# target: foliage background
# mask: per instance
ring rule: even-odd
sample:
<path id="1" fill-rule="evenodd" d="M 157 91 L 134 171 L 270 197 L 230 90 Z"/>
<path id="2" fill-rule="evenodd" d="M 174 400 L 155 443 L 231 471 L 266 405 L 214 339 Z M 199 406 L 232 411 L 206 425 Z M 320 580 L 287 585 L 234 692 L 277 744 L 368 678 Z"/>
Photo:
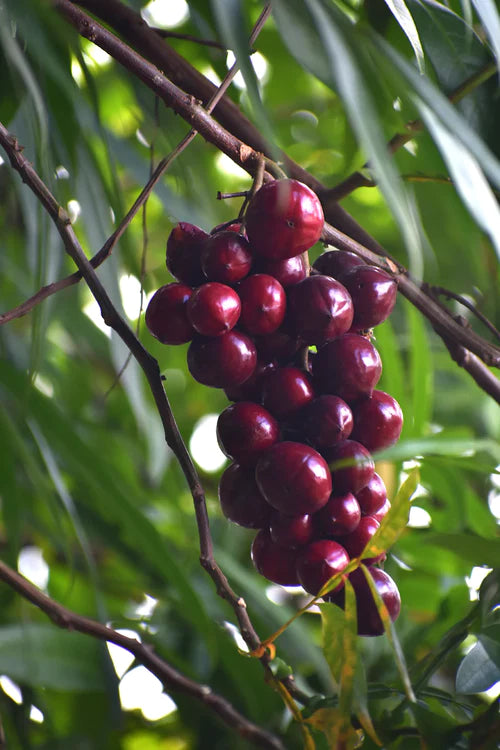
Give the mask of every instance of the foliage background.
<path id="1" fill-rule="evenodd" d="M 79 613 L 136 633 L 185 674 L 228 697 L 247 717 L 285 738 L 286 747 L 301 747 L 301 736 L 277 693 L 264 683 L 260 663 L 238 653 L 234 636 L 235 617 L 200 566 L 192 498 L 175 457 L 166 446 L 160 421 L 141 371 L 121 341 L 88 313 L 92 295 L 81 281 L 0 328 L 1 558 L 13 568 L 32 574 L 50 596 Z M 397 260 L 427 281 L 470 298 L 499 327 L 498 207 L 488 184 L 500 190 L 498 73 L 494 74 L 454 107 L 456 123 L 440 98 L 495 61 L 500 51 L 499 16 L 493 2 L 406 2 L 273 2 L 273 14 L 254 45 L 268 66 L 260 81 L 252 72 L 245 41 L 262 8 L 262 3 L 189 0 L 188 13 L 175 31 L 218 40 L 235 50 L 247 83 L 229 88 L 229 95 L 265 135 L 330 188 L 372 159 L 381 187 L 359 187 L 341 203 Z M 500 680 L 498 605 L 499 576 L 489 576 L 480 605 L 473 605 L 467 579 L 473 569 L 498 566 L 500 431 L 499 407 L 452 358 L 421 314 L 401 297 L 392 318 L 376 331 L 376 343 L 385 365 L 380 387 L 398 398 L 406 417 L 401 441 L 380 467 L 393 493 L 417 456 L 421 480 L 413 503 L 428 512 L 427 527 L 409 527 L 393 547 L 386 566 L 402 591 L 403 609 L 396 628 L 419 702 L 412 713 L 405 702 L 394 654 L 387 638 L 364 639 L 360 649 L 368 683 L 368 706 L 377 730 L 386 747 L 440 747 L 495 747 L 494 698 L 480 693 Z M 129 73 L 77 35 L 49 4 L 28 0 L 0 3 L 0 119 L 25 147 L 25 155 L 72 216 L 79 239 L 90 257 L 100 248 L 140 192 L 154 164 L 176 146 L 189 127 Z M 0 679 L 0 713 L 9 748 L 123 748 L 127 750 L 248 747 L 247 743 L 191 698 L 172 693 L 177 708 L 159 720 L 120 706 L 119 681 L 105 646 L 84 636 L 62 632 L 9 587 L 0 586 L 0 672 L 20 686 L 20 698 Z M 226 407 L 225 395 L 192 382 L 185 367 L 186 347 L 163 347 L 149 335 L 137 313 L 141 298 L 170 280 L 164 264 L 165 240 L 177 220 L 191 221 L 207 230 L 237 213 L 234 201 L 216 201 L 217 192 L 249 189 L 251 178 L 198 136 L 173 164 L 98 273 L 113 301 L 160 363 L 172 409 L 186 443 L 201 419 Z M 0 301 L 5 313 L 45 285 L 75 270 L 45 212 L 5 160 L 0 167 Z M 201 469 L 217 559 L 235 589 L 245 598 L 253 623 L 262 639 L 278 629 L 297 608 L 297 596 L 279 594 L 254 572 L 248 557 L 252 534 L 225 521 L 217 505 L 217 471 Z M 321 644 L 321 617 L 310 612 L 295 622 L 277 641 L 279 657 L 292 668 L 299 686 L 311 694 L 336 696 Z M 166 40 L 198 70 L 220 81 L 227 70 L 226 51 L 180 39 Z M 382 143 L 423 115 L 428 126 L 390 160 Z M 462 305 L 449 305 L 489 340 L 495 340 Z M 403 29 L 395 16 L 405 6 L 415 23 Z M 480 715 L 487 740 L 475 734 Z M 47 565 L 25 566 L 39 554 Z M 155 598 L 154 608 L 141 608 L 146 596 Z M 146 4 L 136 0 L 128 4 L 139 11 Z M 449 139 L 462 128 L 463 141 Z M 44 716 L 33 719 L 32 705 Z"/>

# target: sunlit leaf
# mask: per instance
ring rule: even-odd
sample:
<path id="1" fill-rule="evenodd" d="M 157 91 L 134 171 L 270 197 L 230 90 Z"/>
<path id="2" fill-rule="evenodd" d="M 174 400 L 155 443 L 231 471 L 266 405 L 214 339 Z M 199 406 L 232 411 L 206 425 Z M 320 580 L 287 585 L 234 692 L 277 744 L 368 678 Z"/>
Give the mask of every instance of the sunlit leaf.
<path id="1" fill-rule="evenodd" d="M 459 666 L 456 677 L 456 688 L 459 693 L 471 694 L 488 690 L 493 684 L 500 681 L 500 626 L 491 626 L 478 635 L 478 641 L 466 655 Z"/>
<path id="2" fill-rule="evenodd" d="M 361 558 L 367 558 L 376 557 L 385 551 L 391 548 L 392 546 L 406 528 L 409 512 L 411 505 L 411 499 L 417 487 L 419 479 L 419 473 L 418 469 L 413 469 L 399 490 L 392 502 L 391 507 L 382 520 L 379 527 L 368 543 L 365 549 L 362 553 Z"/>
<path id="3" fill-rule="evenodd" d="M 408 39 L 414 51 L 419 70 L 424 74 L 424 54 L 418 30 L 414 20 L 404 0 L 384 0 L 398 22 Z"/>
<path id="4" fill-rule="evenodd" d="M 497 7 L 492 0 L 472 0 L 472 3 L 481 21 L 485 33 L 488 37 L 497 59 L 497 64 L 500 64 L 500 18 Z"/>

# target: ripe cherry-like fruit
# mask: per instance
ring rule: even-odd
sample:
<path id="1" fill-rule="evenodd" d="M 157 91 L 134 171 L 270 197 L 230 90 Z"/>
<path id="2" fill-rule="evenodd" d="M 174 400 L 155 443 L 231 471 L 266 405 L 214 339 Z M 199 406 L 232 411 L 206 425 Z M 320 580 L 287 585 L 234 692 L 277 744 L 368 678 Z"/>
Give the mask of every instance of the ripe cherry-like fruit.
<path id="1" fill-rule="evenodd" d="M 384 504 L 375 512 L 371 514 L 374 519 L 380 523 L 387 513 L 391 507 L 390 501 L 386 498 Z"/>
<path id="2" fill-rule="evenodd" d="M 268 274 L 253 274 L 242 281 L 238 286 L 238 292 L 242 304 L 240 325 L 247 332 L 253 335 L 266 335 L 277 330 L 284 320 L 286 308 L 286 295 L 284 289 L 278 280 Z"/>
<path id="3" fill-rule="evenodd" d="M 281 367 L 268 374 L 263 382 L 262 393 L 262 403 L 269 411 L 279 419 L 288 417 L 312 401 L 314 394 L 310 377 L 297 367 Z"/>
<path id="4" fill-rule="evenodd" d="M 350 270 L 342 276 L 342 282 L 351 295 L 354 305 L 354 311 L 353 328 L 361 330 L 373 327 L 383 322 L 391 313 L 396 301 L 397 293 L 397 284 L 394 278 L 384 271 L 375 266 L 361 265 Z"/>
<path id="5" fill-rule="evenodd" d="M 198 333 L 205 336 L 218 336 L 232 329 L 239 320 L 241 309 L 240 297 L 230 286 L 216 282 L 208 282 L 198 287 L 191 296 L 187 305 L 187 312 L 189 320 Z"/>
<path id="6" fill-rule="evenodd" d="M 322 454 L 330 465 L 334 487 L 336 494 L 343 494 L 349 492 L 355 494 L 366 485 L 374 474 L 374 461 L 367 449 L 361 444 L 356 441 L 348 439 L 338 444 L 323 450 Z"/>
<path id="7" fill-rule="evenodd" d="M 255 342 L 259 353 L 259 357 L 265 360 L 275 360 L 279 363 L 288 363 L 294 356 L 300 348 L 300 342 L 298 338 L 292 334 L 286 321 L 274 332 L 264 336 L 256 337 Z"/>
<path id="8" fill-rule="evenodd" d="M 356 497 L 360 506 L 363 515 L 374 515 L 383 507 L 387 500 L 387 491 L 384 482 L 378 474 L 374 473 L 368 483 L 360 490 L 356 493 Z"/>
<path id="9" fill-rule="evenodd" d="M 364 396 L 370 396 L 381 375 L 382 367 L 380 355 L 371 342 L 359 334 L 347 333 L 337 339 L 327 343 L 318 350 L 317 355 L 313 361 L 313 370 L 314 380 L 320 392 L 335 394 L 349 402 Z"/>
<path id="10" fill-rule="evenodd" d="M 217 424 L 217 437 L 221 450 L 228 456 L 241 463 L 250 464 L 255 463 L 260 455 L 279 440 L 279 429 L 278 422 L 264 407 L 252 402 L 241 401 L 228 406 L 220 415 Z"/>
<path id="11" fill-rule="evenodd" d="M 220 479 L 218 493 L 222 511 L 227 519 L 241 526 L 249 528 L 262 528 L 267 527 L 273 509 L 264 499 L 255 481 L 255 473 L 253 468 L 243 466 L 238 463 L 233 463 L 225 470 Z"/>
<path id="12" fill-rule="evenodd" d="M 259 459 L 256 468 L 256 477 L 257 483 L 266 500 L 277 510 L 285 515 L 294 516 L 314 513 L 326 504 L 331 493 L 332 483 L 327 464 L 320 454 L 305 444 L 291 441 L 284 441 L 273 446 Z"/>
<path id="13" fill-rule="evenodd" d="M 208 280 L 230 284 L 236 283 L 247 276 L 252 266 L 253 258 L 250 246 L 246 238 L 234 231 L 226 230 L 211 235 L 204 241 L 201 257 L 202 268 Z"/>
<path id="14" fill-rule="evenodd" d="M 289 258 L 300 254 L 316 243 L 320 237 L 324 222 L 324 216 L 320 201 L 314 192 L 304 184 L 292 179 L 269 182 L 261 187 L 250 201 L 246 214 L 246 228 L 248 236 L 256 254 L 274 260 Z"/>
<path id="15" fill-rule="evenodd" d="M 356 598 L 358 636 L 376 636 L 384 634 L 384 627 L 368 583 L 362 569 L 356 569 L 349 575 L 349 579 L 353 586 Z M 386 607 L 392 622 L 396 620 L 400 612 L 401 606 L 401 598 L 396 583 L 385 571 L 375 567 L 367 568 Z M 342 589 L 330 596 L 324 597 L 344 608 L 345 593 Z"/>
<path id="16" fill-rule="evenodd" d="M 185 343 L 191 340 L 196 333 L 187 315 L 187 304 L 193 292 L 191 288 L 184 284 L 175 282 L 160 287 L 155 293 L 151 299 L 146 310 L 145 317 L 146 326 L 152 335 L 164 344 L 176 345 Z"/>
<path id="17" fill-rule="evenodd" d="M 289 548 L 283 547 L 273 542 L 267 529 L 262 529 L 257 534 L 252 544 L 251 553 L 251 557 L 254 565 L 258 572 L 266 578 L 271 581 L 278 584 L 288 586 L 301 585 L 297 575 L 295 562 L 296 558 L 296 551 Z"/>
<path id="18" fill-rule="evenodd" d="M 230 387 L 225 389 L 225 394 L 230 401 L 254 401 L 260 403 L 261 401 L 263 383 L 266 376 L 275 370 L 277 366 L 276 362 L 258 359 L 255 369 L 251 376 L 243 383 L 239 385 Z"/>
<path id="19" fill-rule="evenodd" d="M 354 267 L 361 265 L 365 265 L 365 263 L 360 257 L 349 251 L 335 250 L 331 250 L 323 253 L 319 256 L 313 264 L 313 269 L 317 272 L 341 280 L 342 275 Z"/>
<path id="20" fill-rule="evenodd" d="M 325 539 L 315 541 L 300 550 L 297 557 L 296 567 L 299 580 L 304 589 L 313 595 L 317 595 L 323 586 L 335 575 L 342 572 L 349 563 L 349 557 L 344 547 L 335 541 Z M 345 585 L 343 580 L 332 591 L 338 591 Z"/>
<path id="21" fill-rule="evenodd" d="M 348 292 L 342 284 L 329 276 L 315 275 L 308 277 L 294 286 L 289 291 L 289 313 L 291 325 L 296 333 L 305 344 L 320 345 L 345 333 L 350 329 L 354 313 L 352 300 Z"/>
<path id="22" fill-rule="evenodd" d="M 301 426 L 304 434 L 311 444 L 319 450 L 336 444 L 350 437 L 353 425 L 353 418 L 351 410 L 345 401 L 337 396 L 327 394 L 318 397 L 307 404 L 301 415 Z"/>
<path id="23" fill-rule="evenodd" d="M 312 541 L 314 528 L 313 523 L 314 515 L 305 514 L 297 516 L 286 516 L 278 512 L 274 512 L 271 517 L 269 528 L 270 534 L 273 541 L 281 546 L 295 548 L 300 547 Z"/>
<path id="24" fill-rule="evenodd" d="M 295 285 L 307 277 L 307 268 L 305 254 L 301 254 L 296 256 L 282 260 L 272 260 L 262 259 L 258 264 L 258 272 L 267 274 L 272 276 L 280 282 L 284 288 Z"/>
<path id="25" fill-rule="evenodd" d="M 241 384 L 251 376 L 256 366 L 257 356 L 255 347 L 251 339 L 240 331 L 232 330 L 222 335 L 212 338 L 198 337 L 193 340 L 188 348 L 187 357 L 188 368 L 193 378 L 202 384 L 217 388 L 229 388 Z"/>
<path id="26" fill-rule="evenodd" d="M 400 437 L 403 423 L 403 415 L 400 405 L 392 396 L 382 391 L 374 390 L 371 397 L 361 400 L 353 405 L 354 424 L 352 438 L 362 443 L 371 452 L 379 451 L 394 445 Z"/>
<path id="27" fill-rule="evenodd" d="M 371 516 L 362 516 L 355 530 L 349 534 L 342 537 L 342 542 L 350 557 L 353 558 L 360 556 L 368 543 L 379 527 L 379 522 Z M 362 558 L 364 563 L 369 564 L 381 561 L 386 557 L 385 553 L 373 557 Z"/>
<path id="28" fill-rule="evenodd" d="M 314 521 L 316 537 L 322 538 L 336 536 L 340 536 L 353 532 L 357 527 L 361 518 L 361 513 L 359 504 L 355 496 L 351 493 L 347 493 L 343 495 L 332 495 L 325 506 L 318 511 L 314 516 Z"/>
<path id="29" fill-rule="evenodd" d="M 171 274 L 178 280 L 190 286 L 197 286 L 206 280 L 201 265 L 201 253 L 204 242 L 209 235 L 197 226 L 186 222 L 179 222 L 172 230 L 167 240 L 166 257 L 166 265 Z"/>

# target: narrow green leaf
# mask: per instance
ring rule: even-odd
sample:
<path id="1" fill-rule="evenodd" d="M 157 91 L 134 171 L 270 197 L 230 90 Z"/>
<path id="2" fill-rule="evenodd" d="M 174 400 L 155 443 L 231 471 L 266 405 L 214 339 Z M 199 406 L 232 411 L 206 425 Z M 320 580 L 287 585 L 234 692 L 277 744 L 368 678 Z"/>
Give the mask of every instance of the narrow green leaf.
<path id="1" fill-rule="evenodd" d="M 421 102 L 417 102 L 422 116 L 442 155 L 454 184 L 464 203 L 479 226 L 487 233 L 500 261 L 500 210 L 498 202 L 477 161 L 470 153 L 467 147 L 447 130 L 428 107 Z"/>
<path id="2" fill-rule="evenodd" d="M 432 413 L 433 381 L 433 366 L 431 350 L 427 332 L 423 317 L 412 305 L 405 305 L 410 337 L 410 367 L 411 389 L 411 411 L 407 416 L 410 422 L 410 428 L 408 434 L 418 437 L 426 434 Z"/>
<path id="3" fill-rule="evenodd" d="M 410 702 L 414 703 L 416 699 L 408 672 L 403 651 L 387 608 L 380 595 L 373 579 L 369 572 L 368 568 L 363 563 L 361 566 L 364 574 L 377 607 L 378 612 L 384 626 L 385 632 L 391 646 L 395 660 L 405 691 L 407 697 Z"/>
<path id="4" fill-rule="evenodd" d="M 485 33 L 489 39 L 499 66 L 500 66 L 500 17 L 495 3 L 491 0 L 472 0 L 472 3 L 481 21 Z"/>
<path id="5" fill-rule="evenodd" d="M 391 507 L 386 515 L 382 520 L 380 526 L 370 540 L 362 553 L 361 558 L 369 558 L 377 556 L 391 547 L 403 532 L 406 527 L 411 503 L 411 498 L 417 487 L 419 480 L 419 470 L 416 468 L 411 471 L 408 477 L 402 485 L 392 503 Z"/>
<path id="6" fill-rule="evenodd" d="M 39 687 L 70 691 L 102 691 L 106 690 L 105 662 L 109 657 L 103 644 L 89 637 L 79 633 L 62 631 L 54 626 L 34 624 L 0 627 L 0 672 L 9 676 L 15 681 L 35 687 Z"/>
<path id="7" fill-rule="evenodd" d="M 496 567 L 500 558 L 500 539 L 496 540 L 488 539 L 478 536 L 470 534 L 451 534 L 442 533 L 438 534 L 429 534 L 426 540 L 430 544 L 447 549 L 464 559 L 469 561 L 474 565 L 487 565 L 490 567 Z"/>
<path id="8" fill-rule="evenodd" d="M 421 73 L 424 74 L 424 54 L 418 30 L 414 20 L 404 0 L 384 0 L 408 39 L 414 51 L 418 67 Z"/>
<path id="9" fill-rule="evenodd" d="M 484 438 L 451 437 L 444 432 L 424 438 L 401 440 L 397 445 L 376 454 L 377 460 L 384 460 L 397 461 L 424 456 L 456 456 L 464 458 L 471 457 L 480 452 L 488 453 L 496 463 L 500 463 L 500 447 L 497 441 Z"/>
<path id="10" fill-rule="evenodd" d="M 343 729 L 345 734 L 348 734 L 351 723 L 350 718 L 352 710 L 355 672 L 357 659 L 357 614 L 356 599 L 354 589 L 349 579 L 346 579 L 344 589 L 345 593 L 344 620 L 344 627 L 342 635 L 342 648 L 343 658 L 340 675 L 340 685 L 339 708 L 344 721 Z"/>
<path id="11" fill-rule="evenodd" d="M 478 636 L 478 641 L 464 658 L 459 666 L 456 677 L 456 688 L 458 693 L 471 694 L 486 691 L 494 684 L 500 680 L 500 626 L 492 626 Z"/>

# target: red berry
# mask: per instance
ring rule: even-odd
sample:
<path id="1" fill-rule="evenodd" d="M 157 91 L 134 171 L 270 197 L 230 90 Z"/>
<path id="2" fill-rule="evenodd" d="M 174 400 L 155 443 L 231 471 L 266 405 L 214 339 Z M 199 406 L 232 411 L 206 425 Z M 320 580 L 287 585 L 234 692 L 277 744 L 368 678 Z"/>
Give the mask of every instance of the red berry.
<path id="1" fill-rule="evenodd" d="M 359 504 L 355 496 L 351 493 L 347 493 L 343 495 L 332 495 L 325 506 L 318 511 L 314 516 L 314 521 L 316 537 L 323 538 L 333 536 L 339 536 L 353 532 L 357 527 L 361 518 L 361 513 Z"/>
<path id="2" fill-rule="evenodd" d="M 360 442 L 371 452 L 379 451 L 389 447 L 396 443 L 400 436 L 403 424 L 403 414 L 399 404 L 393 397 L 382 391 L 374 390 L 371 397 L 356 402 L 353 406 L 354 427 L 351 437 Z"/>
<path id="3" fill-rule="evenodd" d="M 301 426 L 304 434 L 312 445 L 319 450 L 336 444 L 350 437 L 353 425 L 353 419 L 351 409 L 340 397 L 332 395 L 322 395 L 309 402 L 301 414 Z"/>
<path id="4" fill-rule="evenodd" d="M 332 487 L 331 477 L 326 463 L 319 453 L 305 444 L 289 441 L 284 441 L 273 446 L 260 458 L 256 468 L 256 477 L 257 483 L 266 500 L 277 510 L 286 515 L 294 516 L 314 513 L 327 503 Z"/>
<path id="5" fill-rule="evenodd" d="M 246 234 L 242 230 L 242 221 L 237 219 L 232 222 L 228 224 L 224 223 L 216 225 L 210 232 L 210 236 L 211 235 L 225 231 L 229 231 L 234 232 L 243 236 Z"/>
<path id="6" fill-rule="evenodd" d="M 145 317 L 146 326 L 152 335 L 164 344 L 176 345 L 185 343 L 191 340 L 195 334 L 193 327 L 187 316 L 187 304 L 193 292 L 191 288 L 183 284 L 174 282 L 160 287 L 155 293 L 151 299 L 146 310 Z"/>
<path id="7" fill-rule="evenodd" d="M 187 305 L 187 313 L 191 323 L 198 333 L 205 336 L 218 336 L 232 329 L 236 324 L 240 316 L 241 306 L 238 294 L 229 286 L 216 282 L 208 282 L 197 288 L 191 296 Z"/>
<path id="8" fill-rule="evenodd" d="M 251 555 L 253 563 L 259 573 L 272 582 L 288 586 L 300 585 L 297 574 L 295 562 L 296 556 L 296 552 L 290 548 L 286 548 L 274 543 L 271 538 L 268 530 L 263 529 L 257 533 L 253 542 L 251 550 Z"/>
<path id="9" fill-rule="evenodd" d="M 374 474 L 374 461 L 366 448 L 356 441 L 348 439 L 321 452 L 329 464 L 336 494 L 343 494 L 349 492 L 355 494 L 366 485 Z"/>
<path id="10" fill-rule="evenodd" d="M 362 569 L 356 569 L 349 575 L 349 579 L 353 586 L 356 598 L 358 632 L 359 636 L 376 636 L 384 634 L 384 627 L 368 583 Z M 368 570 L 385 605 L 392 621 L 396 620 L 400 612 L 401 606 L 401 598 L 396 583 L 385 571 L 375 567 L 368 567 Z M 324 597 L 344 608 L 345 591 L 343 590 L 331 596 Z"/>
<path id="11" fill-rule="evenodd" d="M 342 282 L 351 295 L 354 305 L 353 329 L 367 329 L 382 323 L 391 313 L 396 301 L 397 293 L 397 284 L 394 278 L 383 270 L 371 265 L 360 265 L 350 270 L 342 276 Z"/>
<path id="12" fill-rule="evenodd" d="M 195 225 L 185 222 L 181 222 L 172 229 L 167 241 L 166 258 L 166 265 L 171 274 L 180 281 L 191 286 L 197 286 L 206 280 L 201 267 L 201 251 L 208 234 Z"/>
<path id="13" fill-rule="evenodd" d="M 296 567 L 299 580 L 305 590 L 316 596 L 323 586 L 335 575 L 342 572 L 349 563 L 349 557 L 344 547 L 335 541 L 329 540 L 318 540 L 301 549 L 297 557 Z M 332 591 L 338 591 L 345 585 L 342 580 Z"/>
<path id="14" fill-rule="evenodd" d="M 230 401 L 251 401 L 260 402 L 261 400 L 263 382 L 267 375 L 278 367 L 274 361 L 268 361 L 258 360 L 254 371 L 250 377 L 242 384 L 225 389 L 225 394 Z"/>
<path id="15" fill-rule="evenodd" d="M 223 473 L 220 480 L 218 493 L 222 511 L 225 517 L 234 523 L 247 528 L 262 528 L 267 527 L 273 509 L 264 499 L 255 481 L 255 473 L 253 468 L 244 467 L 237 463 L 233 463 Z"/>
<path id="16" fill-rule="evenodd" d="M 268 374 L 263 382 L 262 395 L 262 403 L 271 413 L 279 419 L 288 417 L 312 401 L 314 394 L 310 377 L 297 367 L 281 367 Z"/>
<path id="17" fill-rule="evenodd" d="M 287 363 L 291 360 L 300 348 L 300 342 L 296 336 L 292 335 L 285 321 L 283 325 L 275 331 L 265 336 L 257 337 L 255 341 L 260 357 L 265 360 L 269 360 L 273 359 L 279 362 Z"/>
<path id="18" fill-rule="evenodd" d="M 258 271 L 272 276 L 280 282 L 284 288 L 295 285 L 307 277 L 307 268 L 305 254 L 301 254 L 296 256 L 282 260 L 272 260 L 262 259 L 258 265 Z"/>
<path id="19" fill-rule="evenodd" d="M 355 530 L 347 535 L 342 537 L 342 542 L 350 557 L 353 558 L 360 556 L 368 543 L 379 527 L 379 522 L 371 516 L 362 516 Z M 372 558 L 363 558 L 363 561 L 367 564 L 378 562 L 386 557 L 385 553 Z"/>
<path id="20" fill-rule="evenodd" d="M 188 349 L 187 356 L 188 368 L 193 378 L 204 385 L 220 388 L 229 388 L 241 384 L 251 376 L 255 368 L 257 359 L 255 345 L 245 334 L 232 330 L 222 335 L 214 338 L 199 337 L 193 340 Z"/>
<path id="21" fill-rule="evenodd" d="M 226 230 L 210 235 L 204 243 L 201 258 L 202 267 L 207 279 L 228 284 L 236 283 L 249 274 L 253 260 L 250 246 L 246 238 L 230 230 Z"/>
<path id="22" fill-rule="evenodd" d="M 315 382 L 320 392 L 335 394 L 347 401 L 355 400 L 363 396 L 370 396 L 381 375 L 382 367 L 380 355 L 371 342 L 359 334 L 347 333 L 337 339 L 327 343 L 319 349 L 313 361 L 313 373 Z"/>
<path id="23" fill-rule="evenodd" d="M 297 516 L 286 516 L 280 513 L 274 512 L 271 517 L 269 529 L 272 540 L 281 546 L 294 548 L 302 546 L 311 542 L 313 535 L 313 520 L 314 516 L 306 514 Z"/>
<path id="24" fill-rule="evenodd" d="M 378 474 L 374 473 L 372 477 L 364 487 L 356 493 L 356 497 L 360 506 L 363 515 L 374 515 L 383 507 L 387 500 L 387 492 L 384 482 Z"/>
<path id="25" fill-rule="evenodd" d="M 293 257 L 307 250 L 319 240 L 324 222 L 324 216 L 320 201 L 314 192 L 304 184 L 292 179 L 268 182 L 260 188 L 249 203 L 246 214 L 246 228 L 249 239 L 256 253 L 268 259 L 277 260 Z"/>
<path id="26" fill-rule="evenodd" d="M 342 284 L 329 276 L 315 275 L 308 277 L 294 286 L 289 291 L 289 305 L 290 323 L 296 333 L 305 344 L 320 345 L 345 333 L 350 329 L 354 313 L 352 301 L 348 292 Z"/>
<path id="27" fill-rule="evenodd" d="M 386 498 L 384 504 L 375 512 L 370 515 L 380 523 L 390 509 L 391 505 L 390 501 Z"/>
<path id="28" fill-rule="evenodd" d="M 313 269 L 317 272 L 341 280 L 342 275 L 352 268 L 361 265 L 365 265 L 365 263 L 360 257 L 349 251 L 335 250 L 331 250 L 323 253 L 319 256 L 313 264 Z"/>
<path id="29" fill-rule="evenodd" d="M 242 401 L 229 406 L 220 414 L 217 424 L 217 438 L 222 451 L 228 456 L 242 463 L 253 463 L 257 461 L 261 453 L 271 447 L 279 438 L 279 427 L 275 418 L 263 407 L 256 403 Z"/>
<path id="30" fill-rule="evenodd" d="M 286 306 L 286 296 L 282 285 L 273 277 L 266 274 L 254 274 L 247 278 L 238 285 L 238 292 L 242 305 L 240 326 L 249 333 L 255 335 L 265 335 L 276 331 L 284 320 Z"/>

